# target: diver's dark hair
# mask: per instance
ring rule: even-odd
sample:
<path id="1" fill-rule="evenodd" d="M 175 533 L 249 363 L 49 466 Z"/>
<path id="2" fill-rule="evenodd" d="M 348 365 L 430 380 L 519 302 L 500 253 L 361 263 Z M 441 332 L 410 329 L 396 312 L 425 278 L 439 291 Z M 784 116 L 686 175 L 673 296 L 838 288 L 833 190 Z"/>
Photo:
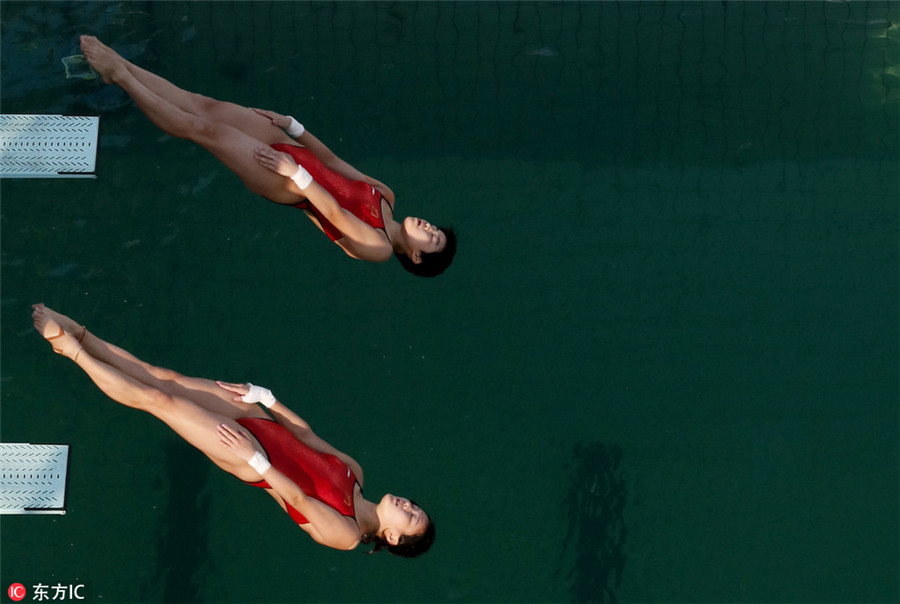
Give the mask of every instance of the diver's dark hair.
<path id="1" fill-rule="evenodd" d="M 429 523 L 424 533 L 414 536 L 406 535 L 402 535 L 397 545 L 391 545 L 382 538 L 371 532 L 365 533 L 361 538 L 361 542 L 365 544 L 375 543 L 375 547 L 367 553 L 373 554 L 383 549 L 395 555 L 407 558 L 413 558 L 425 553 L 429 550 L 435 539 L 435 525 L 434 520 L 429 517 Z"/>
<path id="2" fill-rule="evenodd" d="M 405 269 L 415 275 L 423 277 L 433 277 L 442 273 L 450 266 L 456 253 L 457 239 L 452 227 L 436 227 L 445 233 L 446 239 L 446 243 L 443 249 L 437 252 L 427 253 L 421 254 L 422 262 L 417 264 L 406 254 L 396 254 L 397 258 Z"/>

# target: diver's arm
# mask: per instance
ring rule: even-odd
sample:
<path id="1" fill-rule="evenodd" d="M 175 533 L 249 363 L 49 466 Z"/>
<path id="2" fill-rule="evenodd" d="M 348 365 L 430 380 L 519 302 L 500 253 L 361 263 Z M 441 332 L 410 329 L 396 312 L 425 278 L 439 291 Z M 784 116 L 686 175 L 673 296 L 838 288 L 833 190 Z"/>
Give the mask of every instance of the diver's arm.
<path id="1" fill-rule="evenodd" d="M 297 484 L 271 465 L 262 452 L 256 450 L 247 436 L 222 423 L 218 428 L 220 442 L 237 456 L 245 459 L 268 484 L 282 500 L 302 514 L 312 525 L 310 533 L 317 542 L 338 549 L 352 549 L 359 543 L 358 528 L 353 520 L 342 515 L 330 507 L 306 495 Z"/>
<path id="2" fill-rule="evenodd" d="M 268 146 L 260 146 L 254 149 L 254 158 L 262 166 L 274 172 L 291 180 L 324 217 L 340 228 L 336 222 L 341 220 L 340 216 L 344 211 L 332 195 L 314 180 L 311 175 L 288 154 L 276 150 Z"/>
<path id="3" fill-rule="evenodd" d="M 302 527 L 319 543 L 336 549 L 345 550 L 353 549 L 359 542 L 358 527 L 353 518 L 344 516 L 329 506 L 317 500 L 306 495 L 300 487 L 282 473 L 273 467 L 269 466 L 260 475 L 283 501 L 298 511 L 310 522 Z"/>
<path id="4" fill-rule="evenodd" d="M 334 197 L 323 187 L 313 179 L 303 166 L 298 165 L 290 155 L 266 146 L 259 146 L 254 151 L 254 158 L 262 166 L 292 180 L 306 198 L 324 218 L 340 231 L 346 241 L 342 246 L 355 257 L 374 262 L 382 262 L 388 260 L 393 254 L 393 249 L 386 237 L 382 232 L 365 223 L 348 211 L 342 208 Z"/>
<path id="5" fill-rule="evenodd" d="M 298 440 L 315 450 L 334 455 L 350 466 L 359 483 L 363 485 L 363 474 L 361 466 L 350 456 L 338 450 L 313 432 L 309 424 L 291 409 L 279 401 L 270 390 L 247 383 L 231 383 L 216 381 L 218 386 L 236 395 L 233 399 L 236 402 L 244 402 L 250 404 L 260 403 L 264 405 L 276 422 L 283 426 Z"/>
<path id="6" fill-rule="evenodd" d="M 299 440 L 311 448 L 324 453 L 335 455 L 350 467 L 362 487 L 364 480 L 363 472 L 359 463 L 348 455 L 340 451 L 319 436 L 310 428 L 309 424 L 292 410 L 277 400 L 268 410 L 278 423 L 282 425 Z"/>
<path id="7" fill-rule="evenodd" d="M 303 133 L 296 139 L 299 143 L 313 152 L 323 165 L 349 179 L 362 181 L 374 187 L 393 205 L 394 201 L 394 193 L 387 185 L 363 173 L 338 156 L 328 147 L 305 128 Z"/>
<path id="8" fill-rule="evenodd" d="M 393 191 L 380 181 L 364 174 L 339 157 L 291 116 L 282 115 L 273 111 L 254 108 L 255 112 L 269 119 L 273 125 L 282 129 L 292 138 L 315 154 L 318 159 L 327 167 L 348 179 L 364 181 L 379 190 L 393 207 L 395 197 Z"/>
<path id="9" fill-rule="evenodd" d="M 296 484 L 274 468 L 270 468 L 263 476 L 267 483 L 285 502 L 303 515 L 310 522 L 301 526 L 318 543 L 338 550 L 352 550 L 359 544 L 359 529 L 354 518 L 344 516 L 329 506 L 317 500 L 306 495 Z"/>

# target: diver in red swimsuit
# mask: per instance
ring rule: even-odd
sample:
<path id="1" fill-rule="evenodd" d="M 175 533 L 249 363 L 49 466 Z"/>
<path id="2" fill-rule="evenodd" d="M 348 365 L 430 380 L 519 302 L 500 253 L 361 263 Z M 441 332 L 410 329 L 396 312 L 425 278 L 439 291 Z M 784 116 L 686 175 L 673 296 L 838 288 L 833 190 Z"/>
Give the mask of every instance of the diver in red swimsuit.
<path id="1" fill-rule="evenodd" d="M 300 487 L 306 495 L 326 504 L 344 516 L 355 518 L 354 491 L 359 482 L 352 468 L 338 457 L 312 448 L 297 439 L 283 426 L 274 421 L 258 418 L 237 418 L 237 422 L 251 433 L 261 445 L 266 458 L 276 469 Z M 297 524 L 306 524 L 310 521 L 290 504 L 286 504 L 286 511 Z M 241 393 L 244 385 L 231 385 L 219 384 L 224 388 Z M 267 489 L 273 488 L 264 480 L 249 483 L 255 486 Z M 245 393 L 240 400 L 249 400 Z M 252 389 L 247 385 L 247 394 Z"/>
<path id="2" fill-rule="evenodd" d="M 285 153 L 299 166 L 303 166 L 312 179 L 319 184 L 334 198 L 338 205 L 364 223 L 387 234 L 384 218 L 384 209 L 392 214 L 393 206 L 377 188 L 363 181 L 347 179 L 324 166 L 312 152 L 301 146 L 278 143 L 271 145 L 272 149 Z M 307 211 L 325 234 L 335 243 L 343 237 L 343 232 L 332 224 L 317 207 L 305 200 L 293 206 Z"/>
<path id="3" fill-rule="evenodd" d="M 154 124 L 172 136 L 190 140 L 204 147 L 240 178 L 249 190 L 274 202 L 308 209 L 310 218 L 349 256 L 366 261 L 383 262 L 394 256 L 413 274 L 429 277 L 442 273 L 451 263 L 457 247 L 453 229 L 437 227 L 422 219 L 411 217 L 398 221 L 394 218 L 394 193 L 383 183 L 362 173 L 334 154 L 330 149 L 292 118 L 269 111 L 248 108 L 185 91 L 170 82 L 127 61 L 93 36 L 81 36 L 82 51 L 90 64 L 102 77 L 104 82 L 119 85 Z M 307 150 L 329 174 L 320 182 L 312 161 L 293 160 L 296 150 Z M 359 210 L 367 205 L 378 213 L 378 225 L 374 225 Z M 354 192 L 348 200 L 336 196 L 334 189 Z M 364 197 L 379 196 L 375 204 L 354 197 L 359 191 Z"/>
<path id="4" fill-rule="evenodd" d="M 54 351 L 74 361 L 107 396 L 124 405 L 148 412 L 162 421 L 221 468 L 245 482 L 264 488 L 316 542 L 336 549 L 350 550 L 362 543 L 375 543 L 375 551 L 382 548 L 401 556 L 411 557 L 426 552 L 435 538 L 434 523 L 424 511 L 408 499 L 388 494 L 375 503 L 362 497 L 363 471 L 357 462 L 316 435 L 305 421 L 277 400 L 268 390 L 247 384 L 233 384 L 183 376 L 177 372 L 145 363 L 122 349 L 104 341 L 68 317 L 37 303 L 31 308 L 35 329 L 51 343 Z"/>

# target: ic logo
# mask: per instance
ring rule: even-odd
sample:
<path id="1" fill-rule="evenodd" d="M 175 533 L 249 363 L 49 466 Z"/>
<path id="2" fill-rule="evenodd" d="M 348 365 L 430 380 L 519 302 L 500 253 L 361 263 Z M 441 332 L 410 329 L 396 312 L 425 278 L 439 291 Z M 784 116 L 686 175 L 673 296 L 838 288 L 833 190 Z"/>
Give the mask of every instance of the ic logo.
<path id="1" fill-rule="evenodd" d="M 20 583 L 14 583 L 9 586 L 8 591 L 8 595 L 11 600 L 16 601 L 20 601 L 24 599 L 26 595 L 26 590 L 25 586 Z"/>

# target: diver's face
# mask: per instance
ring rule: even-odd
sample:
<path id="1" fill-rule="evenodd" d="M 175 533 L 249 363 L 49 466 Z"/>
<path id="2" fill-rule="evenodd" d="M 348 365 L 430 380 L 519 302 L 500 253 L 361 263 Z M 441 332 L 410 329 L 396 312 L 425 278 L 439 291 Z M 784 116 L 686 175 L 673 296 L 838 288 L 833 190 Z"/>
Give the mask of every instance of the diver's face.
<path id="1" fill-rule="evenodd" d="M 421 253 L 433 253 L 443 250 L 447 242 L 446 234 L 442 231 L 424 220 L 413 217 L 407 217 L 402 224 L 408 241 L 416 252 L 412 260 L 419 262 Z M 419 260 L 415 260 L 418 255 Z"/>
<path id="2" fill-rule="evenodd" d="M 425 532 L 429 523 L 429 518 L 422 509 L 408 499 L 390 494 L 386 494 L 378 505 L 378 512 L 379 518 L 385 530 L 385 537 L 389 542 L 396 541 L 403 535 L 416 536 Z"/>

